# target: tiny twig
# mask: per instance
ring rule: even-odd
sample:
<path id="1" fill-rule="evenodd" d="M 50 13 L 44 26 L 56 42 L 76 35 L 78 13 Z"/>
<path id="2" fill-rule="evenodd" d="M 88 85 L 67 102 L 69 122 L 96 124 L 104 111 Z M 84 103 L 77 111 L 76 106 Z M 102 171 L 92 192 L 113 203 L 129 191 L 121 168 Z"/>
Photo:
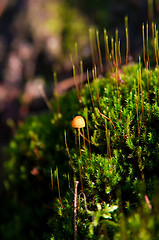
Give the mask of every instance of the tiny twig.
<path id="1" fill-rule="evenodd" d="M 75 181 L 75 186 L 74 201 L 74 240 L 77 240 L 77 189 L 79 181 Z"/>
<path id="2" fill-rule="evenodd" d="M 147 204 L 150 210 L 152 210 L 152 206 L 149 199 L 147 195 L 144 196 L 144 197 Z"/>

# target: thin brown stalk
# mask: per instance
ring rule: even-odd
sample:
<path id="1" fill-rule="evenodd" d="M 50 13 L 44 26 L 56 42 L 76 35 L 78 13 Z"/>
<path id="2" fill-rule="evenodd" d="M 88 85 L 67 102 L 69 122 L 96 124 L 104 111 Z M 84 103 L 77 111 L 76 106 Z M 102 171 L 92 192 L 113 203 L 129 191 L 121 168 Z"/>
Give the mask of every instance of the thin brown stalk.
<path id="1" fill-rule="evenodd" d="M 105 125 L 106 135 L 107 149 L 108 163 L 109 166 L 109 160 L 111 159 L 111 155 L 110 142 L 110 132 L 107 127 L 107 121 L 105 118 L 105 123 L 104 127 Z"/>
<path id="2" fill-rule="evenodd" d="M 95 83 L 95 85 L 96 95 L 97 101 L 100 109 L 101 111 L 100 100 L 98 88 L 98 86 L 96 86 L 97 83 L 98 85 L 98 82 Z M 93 80 L 97 79 L 96 74 L 96 67 L 95 70 L 92 70 Z"/>
<path id="3" fill-rule="evenodd" d="M 139 119 L 138 106 L 138 98 L 136 88 L 136 83 L 134 79 L 135 92 L 136 106 L 137 122 L 137 124 L 138 136 L 140 136 L 140 132 L 139 123 Z"/>
<path id="4" fill-rule="evenodd" d="M 101 74 L 100 69 L 100 63 L 98 53 L 97 44 L 96 40 L 95 29 L 92 29 L 92 33 L 93 47 L 95 55 L 96 63 L 94 67 L 97 66 L 97 70 L 99 75 Z"/>
<path id="5" fill-rule="evenodd" d="M 116 78 L 117 88 L 118 102 L 119 108 L 120 120 L 121 118 L 121 110 L 120 101 L 119 88 L 119 80 L 118 82 L 119 77 L 118 68 L 116 68 Z"/>
<path id="6" fill-rule="evenodd" d="M 140 78 L 138 76 L 138 99 L 137 97 L 138 101 L 138 107 L 139 117 L 140 115 Z"/>
<path id="7" fill-rule="evenodd" d="M 94 67 L 96 64 L 95 59 L 95 55 L 93 45 L 92 31 L 92 29 L 89 29 L 89 35 L 90 41 L 91 53 L 93 65 Z"/>
<path id="8" fill-rule="evenodd" d="M 87 160 L 86 151 L 86 145 L 85 140 L 84 129 L 82 127 L 83 140 L 84 148 L 85 158 L 86 170 L 88 174 Z"/>
<path id="9" fill-rule="evenodd" d="M 63 208 L 61 197 L 60 188 L 59 179 L 58 172 L 58 168 L 56 168 L 57 180 L 58 190 L 60 203 L 61 207 Z"/>
<path id="10" fill-rule="evenodd" d="M 126 66 L 128 64 L 129 50 L 129 40 L 128 27 L 128 18 L 126 15 L 125 20 L 125 27 L 126 41 Z"/>
<path id="11" fill-rule="evenodd" d="M 83 83 L 83 63 L 84 62 L 80 61 L 80 83 L 81 81 L 80 88 L 80 94 L 81 92 L 80 97 L 81 98 L 82 97 L 82 93 Z"/>
<path id="12" fill-rule="evenodd" d="M 53 182 L 53 172 L 51 167 L 51 182 L 52 194 L 52 195 L 54 201 L 54 195 Z"/>
<path id="13" fill-rule="evenodd" d="M 150 64 L 149 51 L 149 40 L 147 39 L 149 39 L 148 35 L 149 37 L 148 24 L 147 22 L 146 27 L 146 40 L 147 54 L 148 68 L 150 71 Z"/>
<path id="14" fill-rule="evenodd" d="M 101 113 L 97 107 L 97 110 L 100 115 L 108 120 L 109 120 L 113 127 L 117 135 L 119 140 L 120 140 L 120 138 L 118 134 L 114 124 L 113 123 L 110 118 Z"/>
<path id="15" fill-rule="evenodd" d="M 147 195 L 145 195 L 144 197 L 145 199 L 146 204 L 147 203 L 149 209 L 152 210 L 152 206 L 149 199 Z"/>
<path id="16" fill-rule="evenodd" d="M 76 88 L 78 100 L 80 104 L 80 98 L 79 89 L 77 84 L 76 75 L 75 65 L 73 63 L 73 75 Z"/>
<path id="17" fill-rule="evenodd" d="M 75 185 L 74 200 L 74 240 L 77 240 L 77 233 L 78 235 L 77 230 L 77 200 L 78 196 L 77 193 L 78 183 L 80 182 L 76 181 L 75 180 Z"/>
<path id="18" fill-rule="evenodd" d="M 90 143 L 92 142 L 89 140 L 81 133 L 80 128 L 78 130 L 80 134 L 84 139 Z"/>
<path id="19" fill-rule="evenodd" d="M 101 73 L 103 73 L 103 66 L 101 54 L 100 44 L 99 37 L 99 33 L 97 29 L 96 33 L 97 43 L 98 52 L 100 65 Z"/>
<path id="20" fill-rule="evenodd" d="M 158 67 L 158 44 L 156 36 L 155 39 L 155 54 L 156 64 L 157 69 Z"/>
<path id="21" fill-rule="evenodd" d="M 154 22 L 152 22 L 152 27 L 151 25 L 152 30 L 152 34 L 153 44 L 153 50 L 154 62 L 156 60 L 155 51 L 155 31 Z"/>
<path id="22" fill-rule="evenodd" d="M 89 79 L 89 73 L 87 69 L 87 79 L 90 92 L 91 98 L 93 108 L 94 110 L 95 106 L 94 103 L 91 89 Z"/>
<path id="23" fill-rule="evenodd" d="M 143 102 L 143 96 L 142 83 L 141 69 L 141 59 L 139 56 L 139 78 L 140 84 L 141 98 L 142 109 L 143 123 L 144 121 L 144 115 Z"/>
<path id="24" fill-rule="evenodd" d="M 121 52 L 120 47 L 121 49 L 120 44 L 120 39 L 118 42 L 118 52 L 119 60 L 119 64 L 120 66 L 118 67 L 121 67 Z"/>
<path id="25" fill-rule="evenodd" d="M 86 109 L 87 113 L 86 114 L 86 122 L 87 132 L 89 147 L 89 151 L 91 163 L 91 167 L 92 167 L 92 163 L 91 150 L 91 145 L 89 133 L 88 119 L 88 109 Z"/>
<path id="26" fill-rule="evenodd" d="M 148 67 L 149 63 L 147 63 L 146 78 L 147 76 L 147 87 L 148 97 L 149 109 L 149 113 L 150 115 L 150 102 L 149 89 L 149 71 Z M 152 117 L 151 116 L 151 115 L 148 116 Z"/>
<path id="27" fill-rule="evenodd" d="M 142 24 L 142 33 L 143 47 L 143 58 L 145 67 L 146 67 L 146 63 L 145 54 L 145 33 L 144 24 Z"/>
<path id="28" fill-rule="evenodd" d="M 106 64 L 107 62 L 109 66 L 112 70 L 112 62 L 111 61 L 109 49 L 108 36 L 106 32 L 106 28 L 104 31 L 104 40 L 105 46 L 106 60 Z"/>
<path id="29" fill-rule="evenodd" d="M 119 64 L 118 63 L 118 46 L 116 42 L 115 43 L 115 65 L 117 69 L 118 67 Z"/>
<path id="30" fill-rule="evenodd" d="M 75 177 L 75 169 L 73 165 L 72 159 L 70 154 L 67 142 L 66 131 L 64 131 L 65 143 L 66 149 L 70 160 L 70 164 L 73 170 L 74 174 Z"/>
<path id="31" fill-rule="evenodd" d="M 79 165 L 80 181 L 82 190 L 83 193 L 84 191 L 83 186 L 82 173 L 83 168 L 82 159 L 81 146 L 80 137 L 81 133 L 80 135 L 81 131 L 80 133 L 80 128 L 78 128 L 78 132 L 79 142 L 79 150 L 81 163 Z"/>
<path id="32" fill-rule="evenodd" d="M 116 29 L 115 40 L 115 59 L 116 67 L 117 69 L 119 65 L 118 56 L 119 58 L 118 53 L 118 43 L 119 45 L 118 36 L 118 29 Z"/>
<path id="33" fill-rule="evenodd" d="M 114 40 L 112 36 L 111 41 L 111 53 L 113 64 L 115 63 L 114 49 Z"/>

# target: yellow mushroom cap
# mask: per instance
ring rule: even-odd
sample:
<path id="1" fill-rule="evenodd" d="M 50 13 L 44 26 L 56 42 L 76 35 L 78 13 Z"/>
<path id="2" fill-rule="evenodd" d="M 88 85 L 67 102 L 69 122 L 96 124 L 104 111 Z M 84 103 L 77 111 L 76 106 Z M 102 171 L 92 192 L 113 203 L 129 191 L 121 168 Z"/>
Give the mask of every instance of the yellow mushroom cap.
<path id="1" fill-rule="evenodd" d="M 81 128 L 85 127 L 85 121 L 83 117 L 81 116 L 77 116 L 73 119 L 72 123 L 72 127 L 75 128 Z"/>

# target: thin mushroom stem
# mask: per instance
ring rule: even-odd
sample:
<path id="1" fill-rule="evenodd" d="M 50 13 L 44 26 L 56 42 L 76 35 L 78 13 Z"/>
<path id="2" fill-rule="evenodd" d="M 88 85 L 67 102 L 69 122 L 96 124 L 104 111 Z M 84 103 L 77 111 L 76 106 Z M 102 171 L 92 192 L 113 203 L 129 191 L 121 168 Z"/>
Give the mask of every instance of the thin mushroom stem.
<path id="1" fill-rule="evenodd" d="M 79 143 L 79 149 L 80 155 L 81 165 L 81 167 L 79 162 L 79 167 L 80 179 L 82 191 L 83 193 L 83 186 L 82 173 L 83 166 L 82 163 L 82 158 L 81 149 L 80 136 L 80 131 L 78 131 Z M 79 128 L 78 127 L 78 129 L 79 129 Z"/>
<path id="2" fill-rule="evenodd" d="M 78 128 L 78 131 L 81 136 L 87 141 L 92 144 L 93 143 L 89 140 L 81 133 L 80 128 Z"/>

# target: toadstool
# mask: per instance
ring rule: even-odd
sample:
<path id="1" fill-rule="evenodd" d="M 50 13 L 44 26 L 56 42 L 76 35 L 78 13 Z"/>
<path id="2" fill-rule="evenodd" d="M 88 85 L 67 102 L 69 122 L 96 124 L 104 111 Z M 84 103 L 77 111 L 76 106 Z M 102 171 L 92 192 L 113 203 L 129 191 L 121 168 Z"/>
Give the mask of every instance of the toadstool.
<path id="1" fill-rule="evenodd" d="M 81 116 L 77 116 L 73 119 L 72 123 L 72 127 L 75 128 L 79 129 L 85 127 L 85 121 L 83 117 Z"/>
<path id="2" fill-rule="evenodd" d="M 78 133 L 85 139 L 89 142 L 91 142 L 81 133 L 80 129 L 85 127 L 85 121 L 83 117 L 81 116 L 77 116 L 73 119 L 72 123 L 72 127 L 75 128 L 79 129 L 78 130 Z"/>

